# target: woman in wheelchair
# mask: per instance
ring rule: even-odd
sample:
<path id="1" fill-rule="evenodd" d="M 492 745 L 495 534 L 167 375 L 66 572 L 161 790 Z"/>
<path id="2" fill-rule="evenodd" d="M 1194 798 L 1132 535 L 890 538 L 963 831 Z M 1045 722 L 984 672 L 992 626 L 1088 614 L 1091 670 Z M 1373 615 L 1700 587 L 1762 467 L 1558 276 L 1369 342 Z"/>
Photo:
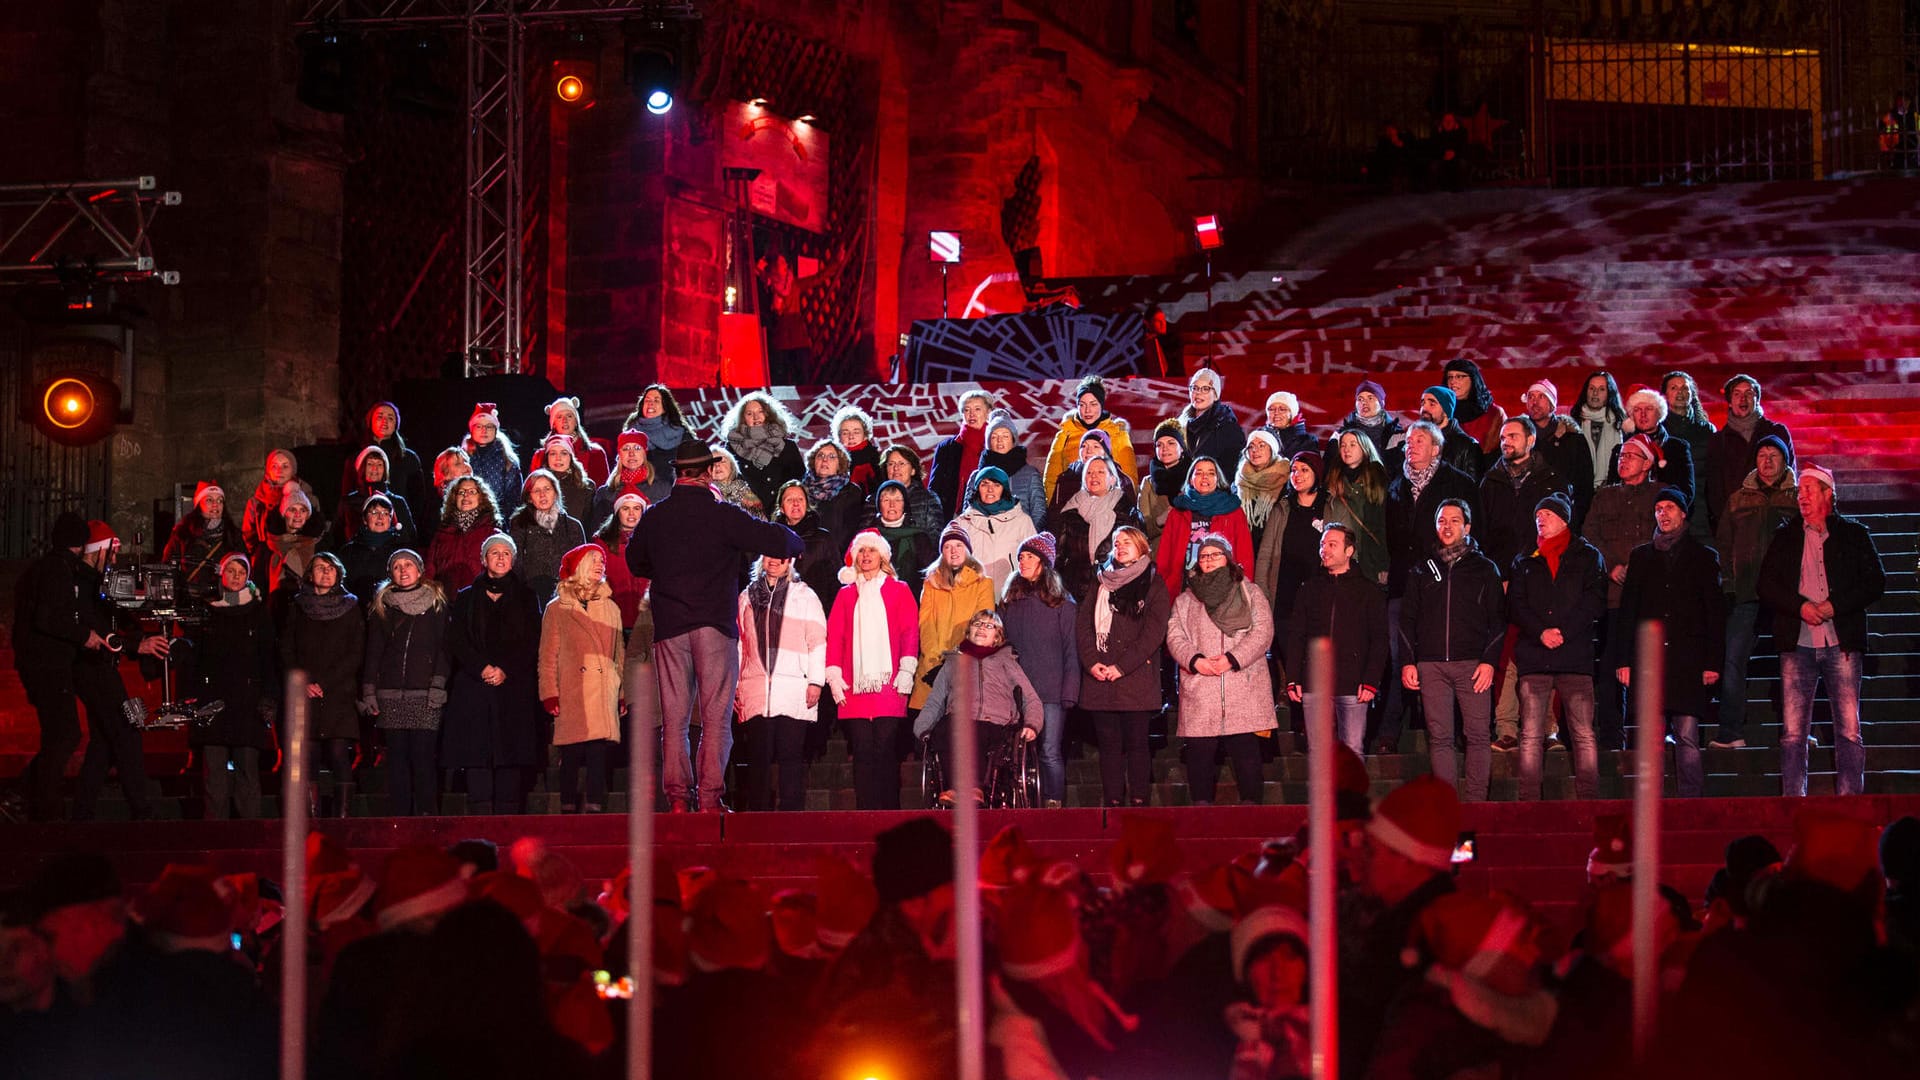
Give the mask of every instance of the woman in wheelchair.
<path id="1" fill-rule="evenodd" d="M 1025 751 L 1044 726 L 1042 698 L 1021 668 L 1012 649 L 1007 647 L 1004 626 L 998 614 L 989 609 L 979 611 L 969 621 L 965 640 L 942 658 L 926 702 L 914 724 L 915 736 L 928 739 L 942 760 L 951 760 L 951 728 L 947 722 L 956 704 L 957 657 L 962 653 L 977 660 L 977 777 L 982 785 L 973 790 L 975 800 L 985 804 L 988 792 L 1012 794 L 1016 787 L 1024 789 L 1031 764 Z M 949 807 L 957 800 L 957 792 L 943 787 L 938 802 Z"/>

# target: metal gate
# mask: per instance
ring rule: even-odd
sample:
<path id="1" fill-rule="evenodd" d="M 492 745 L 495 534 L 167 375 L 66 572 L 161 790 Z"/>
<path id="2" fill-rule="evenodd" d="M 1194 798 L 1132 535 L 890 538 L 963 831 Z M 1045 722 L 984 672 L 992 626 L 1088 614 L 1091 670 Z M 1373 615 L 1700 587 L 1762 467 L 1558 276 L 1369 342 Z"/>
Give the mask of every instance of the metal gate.
<path id="1" fill-rule="evenodd" d="M 0 323 L 0 444 L 0 558 L 16 559 L 34 556 L 43 550 L 54 518 L 69 509 L 89 518 L 106 519 L 109 500 L 111 438 L 88 447 L 70 448 L 52 442 L 21 418 L 21 405 L 29 389 L 54 361 L 33 355 L 31 329 L 16 323 Z"/>

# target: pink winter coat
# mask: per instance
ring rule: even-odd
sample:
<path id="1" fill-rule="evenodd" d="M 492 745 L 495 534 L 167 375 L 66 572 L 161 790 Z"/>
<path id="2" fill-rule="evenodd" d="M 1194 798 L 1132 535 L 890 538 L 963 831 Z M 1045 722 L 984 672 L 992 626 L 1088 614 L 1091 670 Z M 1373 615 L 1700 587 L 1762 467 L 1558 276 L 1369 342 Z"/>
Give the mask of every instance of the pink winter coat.
<path id="1" fill-rule="evenodd" d="M 890 576 L 882 582 L 881 595 L 886 610 L 893 671 L 896 677 L 904 660 L 917 667 L 919 642 L 918 612 L 910 588 Z M 858 598 L 857 585 L 847 584 L 842 587 L 831 610 L 828 622 L 827 655 L 828 682 L 832 683 L 836 674 L 851 685 L 853 674 L 853 624 Z M 895 692 L 890 681 L 888 687 L 875 693 L 857 694 L 849 691 L 839 709 L 841 718 L 870 719 L 881 717 L 905 717 L 909 696 Z"/>
<path id="2" fill-rule="evenodd" d="M 819 709 L 806 703 L 809 686 L 825 686 L 827 619 L 815 594 L 804 582 L 795 577 L 787 587 L 777 642 L 766 641 L 757 624 L 746 590 L 741 593 L 738 606 L 740 638 L 740 667 L 736 695 L 739 722 L 762 716 L 779 716 L 816 721 Z M 775 657 L 771 672 L 766 660 L 769 650 Z"/>

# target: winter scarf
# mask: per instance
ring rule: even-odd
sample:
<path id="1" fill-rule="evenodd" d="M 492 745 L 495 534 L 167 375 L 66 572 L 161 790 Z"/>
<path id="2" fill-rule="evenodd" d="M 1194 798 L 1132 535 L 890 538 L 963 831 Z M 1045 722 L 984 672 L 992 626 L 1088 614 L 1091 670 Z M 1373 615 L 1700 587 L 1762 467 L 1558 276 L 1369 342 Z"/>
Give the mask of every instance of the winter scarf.
<path id="1" fill-rule="evenodd" d="M 1390 416 L 1384 409 L 1371 420 L 1364 419 L 1355 411 L 1350 413 L 1342 422 L 1337 430 L 1357 429 L 1369 437 L 1377 448 L 1385 449 Z"/>
<path id="2" fill-rule="evenodd" d="M 1187 576 L 1188 587 L 1204 606 L 1210 619 L 1223 634 L 1229 637 L 1246 630 L 1252 626 L 1251 607 L 1240 584 L 1240 571 L 1230 559 L 1226 565 L 1211 571 L 1190 571 Z"/>
<path id="3" fill-rule="evenodd" d="M 1150 471 L 1150 482 L 1159 496 L 1170 500 L 1178 496 L 1185 487 L 1191 463 L 1189 456 L 1184 453 L 1172 466 L 1162 464 L 1156 455 L 1152 460 Z"/>
<path id="4" fill-rule="evenodd" d="M 1549 568 L 1550 576 L 1557 578 L 1558 571 L 1562 557 L 1569 547 L 1572 539 L 1572 529 L 1568 528 L 1553 536 L 1540 541 L 1539 550 Z"/>
<path id="5" fill-rule="evenodd" d="M 335 586 L 324 594 L 316 591 L 310 583 L 303 583 L 296 599 L 296 604 L 305 615 L 319 621 L 330 621 L 358 608 L 358 598 L 340 586 Z"/>
<path id="6" fill-rule="evenodd" d="M 1452 544 L 1439 546 L 1436 553 L 1442 562 L 1451 568 L 1461 557 L 1476 546 L 1474 540 L 1469 536 L 1463 536 L 1460 540 Z"/>
<path id="7" fill-rule="evenodd" d="M 688 433 L 686 428 L 673 423 L 663 414 L 657 417 L 647 418 L 643 417 L 628 424 L 626 429 L 640 431 L 647 436 L 650 449 L 669 451 L 676 449 Z"/>
<path id="8" fill-rule="evenodd" d="M 1266 468 L 1254 469 L 1248 461 L 1242 460 L 1236 481 L 1241 503 L 1251 528 L 1263 527 L 1271 511 L 1286 487 L 1290 472 L 1288 463 L 1282 458 L 1276 457 Z"/>
<path id="9" fill-rule="evenodd" d="M 981 468 L 973 474 L 968 490 L 968 505 L 989 516 L 1003 513 L 1014 508 L 1017 504 L 1012 494 L 1010 482 L 1006 472 L 997 467 L 989 465 Z M 979 496 L 979 485 L 985 481 L 997 482 L 1001 487 L 1001 497 L 995 502 L 990 504 L 982 502 Z"/>
<path id="10" fill-rule="evenodd" d="M 848 484 L 848 476 L 838 475 L 823 477 L 809 471 L 802 480 L 802 485 L 812 505 L 820 506 L 836 497 Z"/>
<path id="11" fill-rule="evenodd" d="M 478 583 L 489 596 L 501 596 L 511 588 L 510 578 L 502 576 L 498 578 L 489 572 L 481 577 Z"/>
<path id="12" fill-rule="evenodd" d="M 985 659 L 999 652 L 1006 647 L 1005 645 L 993 646 L 984 646 L 976 644 L 970 640 L 963 640 L 958 647 L 958 651 L 976 659 Z"/>
<path id="13" fill-rule="evenodd" d="M 956 437 L 961 450 L 959 465 L 959 475 L 963 477 L 971 477 L 980 464 L 982 455 L 985 450 L 986 431 L 984 427 L 978 429 L 962 424 Z"/>
<path id="14" fill-rule="evenodd" d="M 885 602 L 882 593 L 883 584 L 889 579 L 883 572 L 855 580 L 856 600 L 854 612 L 852 653 L 853 665 L 852 692 L 858 694 L 874 694 L 886 689 L 893 681 L 893 660 Z"/>
<path id="15" fill-rule="evenodd" d="M 532 509 L 532 515 L 535 522 L 543 531 L 551 533 L 557 525 L 561 512 L 557 505 L 544 513 L 536 509 Z"/>
<path id="16" fill-rule="evenodd" d="M 1108 646 L 1117 594 L 1145 574 L 1152 561 L 1149 557 L 1143 556 L 1124 566 L 1115 565 L 1110 559 L 1097 573 L 1099 588 L 1095 602 L 1094 621 L 1097 649 L 1104 652 Z"/>
<path id="17" fill-rule="evenodd" d="M 999 468 L 1009 477 L 1016 473 L 1022 468 L 1030 465 L 1025 450 L 1016 446 L 1013 450 L 1003 453 L 995 452 L 989 449 L 984 451 L 981 457 L 981 465 Z"/>
<path id="18" fill-rule="evenodd" d="M 1657 529 L 1651 541 L 1655 549 L 1662 553 L 1670 552 L 1687 533 L 1685 526 L 1671 534 Z"/>
<path id="19" fill-rule="evenodd" d="M 737 457 L 749 462 L 756 468 L 763 468 L 782 452 L 787 434 L 781 425 L 773 422 L 756 426 L 741 424 L 728 433 L 727 444 Z"/>
<path id="20" fill-rule="evenodd" d="M 775 669 L 788 589 L 792 576 L 790 571 L 775 582 L 763 574 L 755 577 L 748 587 L 747 598 L 754 617 L 756 641 L 764 648 L 763 664 L 766 671 L 771 672 Z"/>
<path id="21" fill-rule="evenodd" d="M 1416 502 L 1437 473 L 1442 460 L 1437 455 L 1424 470 L 1415 470 L 1410 462 L 1403 464 L 1403 472 L 1411 486 L 1412 499 Z"/>
<path id="22" fill-rule="evenodd" d="M 1112 532 L 1117 515 L 1117 508 L 1120 497 L 1118 487 L 1110 488 L 1105 496 L 1095 496 L 1083 487 L 1070 498 L 1065 509 L 1077 511 L 1088 524 L 1088 554 L 1090 559 L 1097 557 L 1098 550 Z"/>
<path id="23" fill-rule="evenodd" d="M 1751 413 L 1743 419 L 1729 412 L 1725 425 L 1726 429 L 1734 431 L 1747 441 L 1751 442 L 1758 424 L 1764 418 L 1761 406 L 1757 402 Z"/>
<path id="24" fill-rule="evenodd" d="M 1187 511 L 1197 518 L 1210 519 L 1225 515 L 1240 507 L 1240 500 L 1229 487 L 1216 487 L 1213 492 L 1202 496 L 1189 482 L 1170 502 L 1173 507 Z"/>
<path id="25" fill-rule="evenodd" d="M 240 607 L 255 601 L 259 598 L 257 589 L 252 582 L 247 582 L 240 591 L 230 591 L 221 586 L 219 599 L 212 602 L 209 606 L 218 607 Z"/>
<path id="26" fill-rule="evenodd" d="M 413 586 L 404 588 L 390 584 L 381 591 L 379 598 L 380 606 L 394 608 L 409 616 L 420 616 L 434 609 L 441 599 L 436 589 L 427 588 L 423 578 Z"/>
<path id="27" fill-rule="evenodd" d="M 457 532 L 464 533 L 473 530 L 484 510 L 481 506 L 470 510 L 454 510 L 451 516 L 451 523 Z"/>
<path id="28" fill-rule="evenodd" d="M 741 508 L 760 516 L 764 516 L 764 507 L 748 483 L 737 476 L 716 485 L 723 501 Z"/>

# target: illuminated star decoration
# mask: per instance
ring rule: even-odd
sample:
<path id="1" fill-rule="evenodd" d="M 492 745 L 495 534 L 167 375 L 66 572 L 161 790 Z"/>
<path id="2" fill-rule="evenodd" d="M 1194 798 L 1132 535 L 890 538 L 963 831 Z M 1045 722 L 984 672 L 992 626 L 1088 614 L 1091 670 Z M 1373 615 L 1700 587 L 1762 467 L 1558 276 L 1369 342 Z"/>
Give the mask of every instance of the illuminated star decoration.
<path id="1" fill-rule="evenodd" d="M 1470 146 L 1477 145 L 1491 151 L 1494 134 L 1501 128 L 1508 125 L 1509 121 L 1490 117 L 1487 105 L 1483 103 L 1474 115 L 1462 119 L 1462 125 L 1467 134 L 1467 141 Z"/>

